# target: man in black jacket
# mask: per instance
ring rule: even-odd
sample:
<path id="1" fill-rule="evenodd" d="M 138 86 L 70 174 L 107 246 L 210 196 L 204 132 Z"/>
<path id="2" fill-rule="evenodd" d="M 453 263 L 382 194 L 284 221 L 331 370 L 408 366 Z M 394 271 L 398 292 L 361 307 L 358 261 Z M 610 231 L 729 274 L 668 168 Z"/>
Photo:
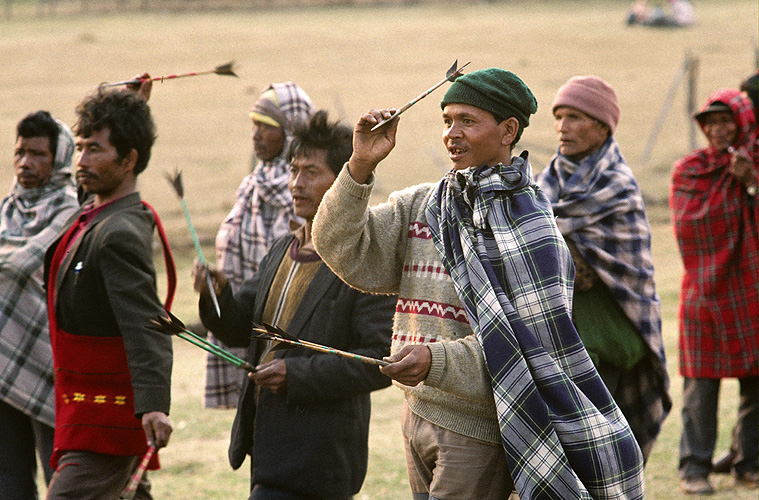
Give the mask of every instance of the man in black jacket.
<path id="1" fill-rule="evenodd" d="M 229 456 L 232 467 L 238 469 L 247 454 L 252 454 L 250 500 L 347 499 L 359 491 L 366 475 L 370 410 L 370 391 L 388 386 L 391 382 L 374 365 L 304 349 L 272 351 L 265 341 L 251 341 L 251 322 L 273 324 L 302 339 L 379 359 L 389 353 L 393 314 L 397 297 L 361 293 L 345 284 L 322 262 L 311 243 L 311 223 L 322 197 L 352 153 L 352 132 L 348 127 L 329 122 L 326 111 L 318 111 L 308 124 L 294 131 L 294 138 L 289 151 L 290 171 L 289 187 L 293 197 L 295 214 L 306 220 L 304 225 L 292 228 L 292 234 L 277 240 L 262 261 L 257 273 L 233 295 L 222 272 L 210 270 L 221 311 L 220 319 L 215 313 L 207 286 L 204 268 L 197 263 L 194 270 L 195 288 L 200 294 L 199 310 L 202 322 L 229 346 L 248 346 L 248 361 L 258 365 L 243 387 L 233 428 Z"/>
<path id="2" fill-rule="evenodd" d="M 147 167 L 155 135 L 155 126 L 145 100 L 128 91 L 99 92 L 85 99 L 77 108 L 75 164 L 77 182 L 92 197 L 66 225 L 66 230 L 46 252 L 46 268 L 50 331 L 55 374 L 55 446 L 51 461 L 56 469 L 47 495 L 48 500 L 70 498 L 99 500 L 118 497 L 150 443 L 158 448 L 167 445 L 172 429 L 169 419 L 172 354 L 171 338 L 147 328 L 151 320 L 165 311 L 157 296 L 152 247 L 155 216 L 141 200 L 137 187 L 137 176 Z M 151 498 L 148 489 L 140 487 L 136 498 Z M 156 455 L 147 468 L 158 468 Z"/>

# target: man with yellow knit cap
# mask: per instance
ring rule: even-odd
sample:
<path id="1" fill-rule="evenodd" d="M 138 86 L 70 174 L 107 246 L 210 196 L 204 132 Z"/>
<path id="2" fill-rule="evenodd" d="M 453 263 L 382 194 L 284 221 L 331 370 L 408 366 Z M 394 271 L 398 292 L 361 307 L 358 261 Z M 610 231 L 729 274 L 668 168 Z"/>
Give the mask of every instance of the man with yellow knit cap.
<path id="1" fill-rule="evenodd" d="M 225 273 L 234 292 L 256 272 L 259 263 L 275 240 L 288 234 L 290 230 L 290 221 L 294 218 L 292 197 L 288 188 L 289 166 L 286 155 L 291 138 L 291 131 L 295 125 L 307 122 L 312 113 L 312 103 L 310 97 L 294 82 L 272 83 L 262 92 L 250 111 L 254 151 L 258 162 L 237 189 L 236 203 L 221 225 L 216 238 L 217 267 Z M 236 407 L 245 372 L 209 354 L 207 358 L 205 404 L 206 408 L 232 408 Z M 246 350 L 230 348 L 239 355 L 244 357 Z M 215 342 L 220 342 L 210 333 L 209 338 Z"/>

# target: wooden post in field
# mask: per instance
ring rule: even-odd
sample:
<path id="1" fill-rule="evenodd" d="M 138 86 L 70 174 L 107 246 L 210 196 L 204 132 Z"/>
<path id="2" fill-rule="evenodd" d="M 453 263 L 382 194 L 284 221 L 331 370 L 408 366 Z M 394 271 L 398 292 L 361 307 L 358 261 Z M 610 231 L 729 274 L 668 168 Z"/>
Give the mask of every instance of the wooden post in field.
<path id="1" fill-rule="evenodd" d="M 642 155 L 641 160 L 643 164 L 647 164 L 650 158 L 651 153 L 674 99 L 678 88 L 685 74 L 689 71 L 690 61 L 690 55 L 686 55 L 685 61 L 673 80 L 666 97 L 656 123 L 650 135 Z"/>
<path id="2" fill-rule="evenodd" d="M 695 150 L 697 146 L 696 138 L 697 134 L 697 129 L 695 121 L 691 118 L 696 109 L 697 83 L 697 79 L 699 64 L 699 60 L 690 54 L 689 53 L 687 62 L 688 70 L 688 95 L 686 107 L 686 115 L 688 120 L 689 126 L 690 149 Z"/>

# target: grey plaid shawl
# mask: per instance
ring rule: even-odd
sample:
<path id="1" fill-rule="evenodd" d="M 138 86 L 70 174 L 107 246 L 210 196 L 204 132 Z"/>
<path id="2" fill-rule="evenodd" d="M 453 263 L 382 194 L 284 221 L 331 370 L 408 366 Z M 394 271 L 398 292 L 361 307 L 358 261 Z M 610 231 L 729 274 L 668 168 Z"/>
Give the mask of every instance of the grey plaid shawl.
<path id="1" fill-rule="evenodd" d="M 44 186 L 28 189 L 15 182 L 9 195 L 2 202 L 2 212 L 0 216 L 0 330 L 0 400 L 49 426 L 54 426 L 54 402 L 52 356 L 48 329 L 46 297 L 43 287 L 43 266 L 44 254 L 71 215 L 79 209 L 71 173 L 71 160 L 74 149 L 73 137 L 65 124 L 58 122 L 60 130 L 53 172 L 50 181 Z"/>
<path id="2" fill-rule="evenodd" d="M 571 321 L 571 298 L 574 273 L 569 251 L 555 224 L 549 202 L 531 181 L 531 169 L 524 153 L 508 166 L 482 167 L 449 173 L 440 183 L 437 195 L 430 199 L 426 215 L 436 245 L 483 350 L 491 378 L 504 448 L 516 489 L 521 499 L 640 499 L 644 497 L 643 458 L 628 425 L 598 375 Z"/>
<path id="3" fill-rule="evenodd" d="M 621 380 L 615 399 L 630 423 L 645 454 L 649 454 L 672 404 L 668 391 L 669 385 L 661 326 L 661 303 L 655 289 L 650 227 L 647 220 L 642 195 L 631 170 L 627 165 L 614 138 L 610 137 L 600 149 L 576 164 L 559 154 L 553 157 L 548 167 L 538 175 L 536 181 L 551 203 L 558 227 L 564 238 L 572 241 L 610 290 L 649 348 L 649 359 L 642 369 L 635 369 Z"/>

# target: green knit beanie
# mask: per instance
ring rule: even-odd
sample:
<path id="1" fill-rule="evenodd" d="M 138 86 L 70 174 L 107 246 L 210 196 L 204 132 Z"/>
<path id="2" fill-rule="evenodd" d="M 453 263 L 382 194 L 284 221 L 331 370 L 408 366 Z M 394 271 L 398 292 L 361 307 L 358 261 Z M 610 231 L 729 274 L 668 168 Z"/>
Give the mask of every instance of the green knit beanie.
<path id="1" fill-rule="evenodd" d="M 523 129 L 529 125 L 529 117 L 537 111 L 537 102 L 532 92 L 520 78 L 512 72 L 497 68 L 489 68 L 465 74 L 457 78 L 447 91 L 441 103 L 441 109 L 452 103 L 468 104 L 493 113 L 497 117 L 505 119 L 515 116 Z"/>

